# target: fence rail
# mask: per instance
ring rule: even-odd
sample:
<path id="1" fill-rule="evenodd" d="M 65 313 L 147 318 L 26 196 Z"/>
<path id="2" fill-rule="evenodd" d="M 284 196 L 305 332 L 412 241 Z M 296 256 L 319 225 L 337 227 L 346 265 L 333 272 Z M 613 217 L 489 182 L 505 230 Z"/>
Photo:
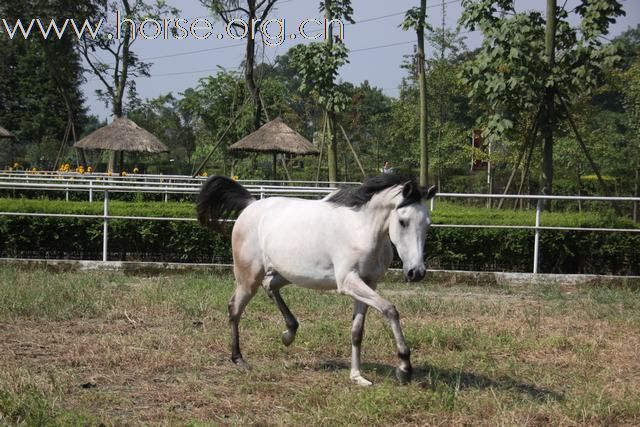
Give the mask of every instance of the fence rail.
<path id="1" fill-rule="evenodd" d="M 194 195 L 199 193 L 204 177 L 195 178 L 180 176 L 139 176 L 145 178 L 116 177 L 101 175 L 62 174 L 53 176 L 34 176 L 30 174 L 0 173 L 0 189 L 51 191 L 65 191 L 67 200 L 70 192 L 89 192 L 89 201 L 93 201 L 93 194 L 98 192 L 103 194 L 103 215 L 82 215 L 54 213 L 0 212 L 0 216 L 81 218 L 103 220 L 103 237 L 102 260 L 108 261 L 109 220 L 160 221 L 196 221 L 196 218 L 166 217 L 118 216 L 109 214 L 109 193 L 149 193 L 164 194 L 166 202 L 168 194 Z M 436 210 L 436 199 L 521 199 L 537 201 L 536 206 L 535 225 L 450 224 L 432 224 L 433 228 L 471 228 L 516 229 L 532 230 L 534 234 L 534 256 L 532 269 L 533 273 L 538 273 L 541 231 L 572 231 L 640 233 L 640 228 L 604 228 L 545 226 L 540 225 L 541 209 L 541 202 L 545 200 L 593 201 L 616 202 L 640 202 L 640 197 L 561 196 L 448 193 L 439 193 L 431 202 L 431 209 Z M 324 197 L 337 188 L 328 186 L 296 185 L 297 184 L 318 184 L 310 181 L 289 182 L 261 181 L 240 181 L 255 197 L 262 198 L 275 196 L 317 198 Z"/>

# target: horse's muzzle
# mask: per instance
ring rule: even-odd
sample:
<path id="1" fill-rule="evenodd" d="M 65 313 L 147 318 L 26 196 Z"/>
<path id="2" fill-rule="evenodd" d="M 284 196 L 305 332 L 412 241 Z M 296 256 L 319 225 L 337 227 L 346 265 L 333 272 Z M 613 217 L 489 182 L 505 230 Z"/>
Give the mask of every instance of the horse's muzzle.
<path id="1" fill-rule="evenodd" d="M 420 281 L 425 277 L 426 271 L 424 268 L 416 268 L 408 270 L 405 274 L 405 277 L 407 281 L 412 282 L 416 282 Z"/>

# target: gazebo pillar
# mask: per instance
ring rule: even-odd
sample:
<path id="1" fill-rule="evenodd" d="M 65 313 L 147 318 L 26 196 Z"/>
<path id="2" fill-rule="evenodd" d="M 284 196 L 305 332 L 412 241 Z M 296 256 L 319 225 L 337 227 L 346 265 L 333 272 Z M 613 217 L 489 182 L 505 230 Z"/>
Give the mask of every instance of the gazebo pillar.
<path id="1" fill-rule="evenodd" d="M 274 152 L 273 155 L 273 180 L 277 180 L 277 153 Z"/>
<path id="2" fill-rule="evenodd" d="M 109 156 L 107 169 L 107 173 L 112 173 L 114 172 L 115 156 L 116 154 L 114 150 L 109 150 Z"/>

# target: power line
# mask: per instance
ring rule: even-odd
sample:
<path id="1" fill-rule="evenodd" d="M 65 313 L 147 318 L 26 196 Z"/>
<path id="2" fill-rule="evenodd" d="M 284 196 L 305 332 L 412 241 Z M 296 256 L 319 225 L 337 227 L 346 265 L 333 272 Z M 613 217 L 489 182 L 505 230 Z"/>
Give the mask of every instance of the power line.
<path id="1" fill-rule="evenodd" d="M 412 43 L 416 43 L 415 39 L 410 41 L 407 41 L 394 43 L 383 45 L 369 47 L 350 50 L 351 53 L 361 52 L 365 51 L 374 50 L 391 47 L 409 44 Z"/>
<path id="2" fill-rule="evenodd" d="M 349 25 L 353 25 L 375 21 L 397 16 L 405 15 L 407 11 L 398 12 L 389 14 L 370 18 L 357 21 L 353 24 L 349 23 L 346 23 L 345 26 Z M 456 3 L 458 3 L 462 0 L 450 0 L 450 1 L 443 3 L 427 6 L 427 9 L 436 8 L 440 8 L 446 5 Z"/>
<path id="3" fill-rule="evenodd" d="M 415 40 L 406 41 L 368 47 L 356 49 L 349 51 L 352 53 L 375 50 L 404 45 L 415 43 Z M 197 70 L 189 71 L 177 72 L 158 74 L 154 74 L 150 76 L 151 78 L 156 77 L 162 77 L 182 75 L 193 74 L 215 71 L 219 68 L 210 68 L 208 69 Z"/>
<path id="4" fill-rule="evenodd" d="M 143 61 L 162 59 L 185 56 L 196 54 L 209 52 L 226 49 L 243 46 L 245 46 L 244 42 L 231 45 L 210 48 L 164 55 L 142 58 Z M 353 24 L 348 22 L 343 25 L 347 26 L 356 25 L 358 24 L 372 22 L 406 14 L 406 11 L 399 12 L 373 17 L 357 21 Z M 458 3 L 462 0 L 451 0 L 444 3 L 427 6 L 427 9 L 439 7 L 439 8 L 449 4 Z M 323 30 L 316 30 L 314 31 L 310 31 L 309 35 L 316 34 Z M 287 0 L 280 2 L 283 3 L 292 1 L 294 0 Z"/>
<path id="5" fill-rule="evenodd" d="M 194 54 L 214 51 L 226 49 L 233 48 L 246 45 L 243 43 L 238 43 L 232 45 L 222 46 L 211 48 L 197 50 L 178 53 L 172 54 L 163 55 L 159 56 L 142 58 L 141 60 L 146 61 L 150 60 L 170 58 L 190 55 Z"/>

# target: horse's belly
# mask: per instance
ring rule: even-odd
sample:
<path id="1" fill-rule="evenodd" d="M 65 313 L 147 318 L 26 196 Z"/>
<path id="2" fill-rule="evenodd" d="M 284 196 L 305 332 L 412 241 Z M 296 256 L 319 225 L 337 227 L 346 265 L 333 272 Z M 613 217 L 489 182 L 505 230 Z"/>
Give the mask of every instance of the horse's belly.
<path id="1" fill-rule="evenodd" d="M 295 285 L 311 289 L 324 290 L 329 290 L 336 289 L 336 280 L 333 265 L 329 262 L 324 263 L 320 262 L 305 262 L 295 258 L 287 258 L 277 256 L 273 257 L 268 257 L 266 264 L 267 270 L 273 270 Z"/>

